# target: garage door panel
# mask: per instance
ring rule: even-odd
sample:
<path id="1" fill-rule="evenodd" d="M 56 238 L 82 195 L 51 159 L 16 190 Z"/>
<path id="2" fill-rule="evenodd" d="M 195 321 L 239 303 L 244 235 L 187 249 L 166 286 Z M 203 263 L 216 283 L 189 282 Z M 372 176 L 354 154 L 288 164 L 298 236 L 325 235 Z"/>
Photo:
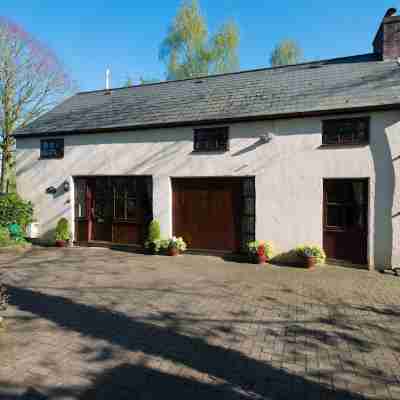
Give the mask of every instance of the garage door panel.
<path id="1" fill-rule="evenodd" d="M 235 251 L 240 249 L 240 235 L 241 183 L 239 179 L 179 179 L 173 180 L 173 211 L 174 235 L 183 236 L 191 248 L 198 249 L 223 250 Z"/>

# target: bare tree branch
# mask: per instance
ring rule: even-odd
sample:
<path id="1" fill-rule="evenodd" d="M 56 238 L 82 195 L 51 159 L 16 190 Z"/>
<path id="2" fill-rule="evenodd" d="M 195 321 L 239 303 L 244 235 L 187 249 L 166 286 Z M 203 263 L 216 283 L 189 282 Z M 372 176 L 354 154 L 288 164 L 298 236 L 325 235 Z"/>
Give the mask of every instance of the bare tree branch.
<path id="1" fill-rule="evenodd" d="M 18 126 L 24 126 L 31 122 L 47 111 L 64 97 L 72 92 L 72 85 L 57 57 L 49 50 L 27 33 L 19 26 L 0 16 L 0 147 L 2 163 L 0 185 L 0 192 L 4 192 L 7 186 L 6 181 L 8 170 L 12 164 L 13 149 L 15 144 L 12 134 Z"/>

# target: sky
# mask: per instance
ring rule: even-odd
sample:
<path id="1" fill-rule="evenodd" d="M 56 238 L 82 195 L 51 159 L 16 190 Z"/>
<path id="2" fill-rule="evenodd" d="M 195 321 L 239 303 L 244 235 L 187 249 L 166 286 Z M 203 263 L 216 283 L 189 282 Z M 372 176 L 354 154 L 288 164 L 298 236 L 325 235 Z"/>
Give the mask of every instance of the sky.
<path id="1" fill-rule="evenodd" d="M 165 66 L 158 58 L 159 47 L 182 1 L 178 0 L 107 0 L 0 0 L 0 14 L 14 21 L 55 52 L 63 63 L 68 74 L 76 82 L 79 91 L 102 89 L 105 85 L 105 72 L 108 66 L 111 71 L 112 87 L 122 86 L 129 74 L 136 84 L 141 76 L 147 79 L 155 78 L 161 80 L 165 78 Z M 240 34 L 239 58 L 241 70 L 268 67 L 271 50 L 281 39 L 290 38 L 296 40 L 303 50 L 304 61 L 331 58 L 370 52 L 372 41 L 384 14 L 389 7 L 400 6 L 397 2 L 382 0 L 338 0 L 329 2 L 297 0 L 198 0 L 212 34 L 223 23 L 232 19 L 238 25 Z"/>

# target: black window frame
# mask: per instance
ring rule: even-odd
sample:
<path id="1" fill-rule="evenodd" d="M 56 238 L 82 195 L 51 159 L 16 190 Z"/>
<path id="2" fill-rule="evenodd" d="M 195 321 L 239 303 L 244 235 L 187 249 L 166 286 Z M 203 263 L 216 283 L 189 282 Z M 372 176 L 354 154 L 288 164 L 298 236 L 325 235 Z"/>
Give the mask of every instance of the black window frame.
<path id="1" fill-rule="evenodd" d="M 229 151 L 229 127 L 226 126 L 222 127 L 214 127 L 200 128 L 194 129 L 193 138 L 193 152 L 200 153 L 223 153 Z"/>
<path id="2" fill-rule="evenodd" d="M 140 191 L 139 182 L 137 178 L 133 177 L 117 177 L 114 181 L 112 185 L 113 211 L 113 221 L 122 222 L 129 222 L 136 221 L 141 208 L 139 201 L 141 195 Z M 134 215 L 129 217 L 129 201 L 134 201 L 135 205 L 134 210 Z M 118 201 L 123 205 L 123 215 L 121 216 L 118 211 Z"/>
<path id="3" fill-rule="evenodd" d="M 64 139 L 62 138 L 48 138 L 44 139 L 40 139 L 40 159 L 62 159 L 64 156 Z M 58 154 L 45 154 L 44 144 L 50 142 L 56 145 L 56 152 Z"/>
<path id="4" fill-rule="evenodd" d="M 347 220 L 347 213 L 348 209 L 354 209 L 356 203 L 354 197 L 354 188 L 351 186 L 356 183 L 361 185 L 362 195 L 361 201 L 358 203 L 359 211 L 358 209 L 359 215 L 362 214 L 362 218 L 364 221 L 368 221 L 368 191 L 369 183 L 365 178 L 357 179 L 346 178 L 342 179 L 338 178 L 328 178 L 323 180 L 324 190 L 324 203 L 323 207 L 324 211 L 324 231 L 328 231 L 345 232 L 349 230 Z M 336 192 L 342 195 L 338 198 L 334 199 L 329 199 L 329 190 L 326 185 L 338 183 L 340 182 L 343 190 L 343 192 Z M 340 215 L 341 224 L 329 224 L 329 208 L 335 208 L 338 212 L 339 217 Z M 367 185 L 363 185 L 365 181 L 367 181 Z M 368 229 L 367 224 L 364 228 Z"/>
<path id="5" fill-rule="evenodd" d="M 370 136 L 370 116 L 365 116 L 363 117 L 357 117 L 322 120 L 322 147 L 340 147 L 363 146 L 369 144 Z M 363 138 L 360 140 L 358 130 L 362 129 L 360 124 L 364 124 L 365 133 Z M 352 129 L 345 125 L 354 125 L 354 133 L 350 133 L 350 138 L 348 132 L 341 131 L 339 130 Z"/>

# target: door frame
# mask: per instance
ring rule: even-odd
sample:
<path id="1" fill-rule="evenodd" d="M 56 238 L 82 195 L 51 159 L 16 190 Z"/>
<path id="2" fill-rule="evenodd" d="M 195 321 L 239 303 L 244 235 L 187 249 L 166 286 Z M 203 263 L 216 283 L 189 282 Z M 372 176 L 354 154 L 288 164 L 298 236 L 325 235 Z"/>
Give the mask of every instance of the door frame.
<path id="1" fill-rule="evenodd" d="M 234 176 L 226 175 L 224 176 L 170 176 L 171 215 L 170 213 L 171 228 L 172 235 L 176 234 L 175 230 L 176 224 L 174 188 L 174 182 L 179 181 L 207 180 L 234 181 L 241 182 L 242 184 L 247 180 L 251 181 L 251 188 L 252 195 L 245 195 L 244 190 L 242 185 L 240 200 L 241 202 L 241 218 L 239 226 L 237 227 L 238 231 L 239 240 L 241 244 L 240 248 L 237 252 L 241 252 L 245 251 L 245 247 L 243 243 L 245 233 L 248 237 L 248 241 L 255 240 L 256 234 L 256 179 L 255 175 Z M 254 219 L 252 232 L 251 232 L 244 228 L 243 224 L 244 210 L 244 200 L 245 198 L 253 200 L 253 214 L 247 214 L 247 217 Z M 232 253 L 231 251 L 227 250 L 197 249 L 192 250 L 196 252 L 219 253 Z"/>
<path id="2" fill-rule="evenodd" d="M 114 242 L 114 238 L 116 225 L 125 225 L 129 224 L 138 225 L 144 229 L 148 229 L 144 226 L 150 222 L 153 216 L 153 196 L 154 180 L 152 175 L 122 175 L 76 175 L 72 177 L 74 188 L 73 202 L 74 214 L 73 225 L 74 223 L 74 242 L 83 244 L 98 243 L 107 245 L 120 244 L 138 246 L 138 243 L 129 243 L 129 244 Z M 142 179 L 143 187 L 141 187 L 137 194 L 142 197 L 137 200 L 142 203 L 146 197 L 142 194 L 146 192 L 146 179 L 151 179 L 151 193 L 147 193 L 147 199 L 149 202 L 149 209 L 151 216 L 151 218 L 144 218 L 141 225 L 136 221 L 125 221 L 119 220 L 113 217 L 111 225 L 111 236 L 112 238 L 110 242 L 98 242 L 93 239 L 93 219 L 91 213 L 91 205 L 93 204 L 94 196 L 93 185 L 88 184 L 88 182 L 96 180 L 98 178 L 125 178 Z M 85 191 L 85 217 L 79 218 L 76 214 L 76 205 L 77 198 L 76 181 L 80 179 L 86 179 Z M 85 240 L 78 240 L 78 222 L 87 222 Z M 145 239 L 145 232 L 143 232 L 143 242 Z M 114 211 L 115 204 L 113 204 L 112 206 Z M 150 219 L 147 222 L 146 219 Z"/>
<path id="3" fill-rule="evenodd" d="M 371 196 L 371 183 L 370 177 L 323 177 L 322 180 L 322 243 L 324 248 L 325 223 L 326 213 L 326 200 L 325 181 L 347 181 L 366 182 L 366 199 L 367 203 L 365 209 L 366 207 L 366 230 L 365 234 L 366 240 L 366 264 L 360 264 L 358 265 L 371 266 L 371 257 L 372 253 L 370 232 L 372 232 L 371 223 L 372 225 L 371 210 L 371 205 L 372 201 Z M 341 260 L 331 259 L 334 261 L 345 262 L 350 264 L 352 262 L 345 260 Z"/>

